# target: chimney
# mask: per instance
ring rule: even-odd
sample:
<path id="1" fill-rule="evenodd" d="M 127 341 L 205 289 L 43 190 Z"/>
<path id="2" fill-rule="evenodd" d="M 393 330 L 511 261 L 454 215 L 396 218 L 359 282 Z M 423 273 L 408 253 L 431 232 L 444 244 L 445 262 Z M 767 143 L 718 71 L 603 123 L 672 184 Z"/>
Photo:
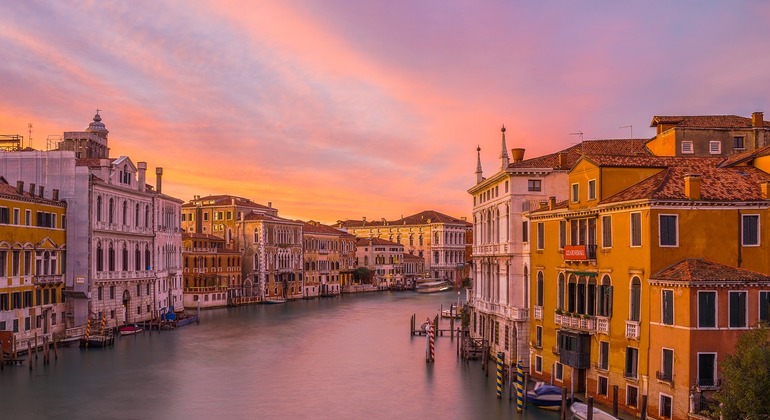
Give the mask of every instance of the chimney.
<path id="1" fill-rule="evenodd" d="M 555 208 L 556 202 L 556 197 L 554 196 L 550 196 L 548 202 L 548 206 L 549 210 L 553 210 Z"/>
<path id="2" fill-rule="evenodd" d="M 161 167 L 157 167 L 156 170 L 156 190 L 159 195 L 162 191 L 161 186 L 162 188 L 162 180 L 163 168 Z"/>
<path id="3" fill-rule="evenodd" d="M 194 194 L 193 199 L 196 201 L 200 200 L 200 195 L 195 195 Z"/>
<path id="4" fill-rule="evenodd" d="M 21 195 L 24 191 L 24 182 L 20 180 L 18 181 L 17 182 L 17 193 Z"/>
<path id="5" fill-rule="evenodd" d="M 558 169 L 566 169 L 566 154 L 562 152 L 561 152 L 557 155 L 558 157 Z"/>
<path id="6" fill-rule="evenodd" d="M 59 201 L 59 190 L 57 189 L 53 189 L 52 192 L 52 200 L 57 201 Z"/>
<path id="7" fill-rule="evenodd" d="M 236 202 L 236 201 L 235 197 L 231 197 L 231 205 L 235 206 Z"/>
<path id="8" fill-rule="evenodd" d="M 688 174 L 684 176 L 685 187 L 684 185 L 684 193 L 686 197 L 692 200 L 701 200 L 701 180 L 699 174 Z"/>
<path id="9" fill-rule="evenodd" d="M 770 195 L 770 181 L 767 181 L 760 183 L 761 193 L 762 198 L 764 199 L 768 199 Z"/>
<path id="10" fill-rule="evenodd" d="M 268 202 L 268 208 L 272 208 L 272 202 Z"/>
<path id="11" fill-rule="evenodd" d="M 753 112 L 752 115 L 752 127 L 755 128 L 762 128 L 764 127 L 763 120 L 763 112 Z"/>
<path id="12" fill-rule="evenodd" d="M 524 157 L 525 149 L 523 148 L 513 148 L 512 150 L 511 148 L 511 153 L 512 159 L 514 163 L 523 161 Z"/>
<path id="13" fill-rule="evenodd" d="M 363 216 L 362 218 L 363 222 L 366 222 L 366 216 Z"/>
<path id="14" fill-rule="evenodd" d="M 138 190 L 142 192 L 145 191 L 146 187 L 146 175 L 147 163 L 145 162 L 139 162 L 137 163 L 138 173 Z"/>
<path id="15" fill-rule="evenodd" d="M 30 195 L 34 196 L 35 194 L 35 189 L 36 185 L 37 184 L 31 183 L 29 185 L 29 191 Z"/>
<path id="16" fill-rule="evenodd" d="M 44 186 L 40 185 L 42 186 L 38 186 L 38 194 L 40 198 L 44 198 Z"/>

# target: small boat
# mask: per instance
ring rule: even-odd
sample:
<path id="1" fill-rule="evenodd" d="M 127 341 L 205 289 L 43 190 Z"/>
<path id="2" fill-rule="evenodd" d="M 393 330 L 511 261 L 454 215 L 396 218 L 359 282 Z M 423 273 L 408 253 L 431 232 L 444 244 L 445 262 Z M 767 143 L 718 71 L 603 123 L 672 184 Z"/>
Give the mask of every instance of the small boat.
<path id="1" fill-rule="evenodd" d="M 573 418 L 584 420 L 588 419 L 588 407 L 586 404 L 579 402 L 573 402 L 570 408 L 573 414 Z M 599 409 L 594 407 L 593 410 L 593 414 L 592 418 L 596 420 L 618 420 L 618 418 L 610 414 Z"/>
<path id="2" fill-rule="evenodd" d="M 539 382 L 533 390 L 527 392 L 527 402 L 531 403 L 539 408 L 553 410 L 558 410 L 561 408 L 562 392 L 562 388 L 557 386 L 549 385 Z"/>
<path id="3" fill-rule="evenodd" d="M 448 290 L 452 287 L 448 282 L 444 281 L 434 281 L 430 282 L 427 282 L 416 285 L 416 291 L 419 293 L 434 293 Z"/>
<path id="4" fill-rule="evenodd" d="M 264 300 L 264 303 L 269 304 L 276 304 L 285 303 L 286 301 L 286 299 L 280 298 L 269 298 Z"/>
<path id="5" fill-rule="evenodd" d="M 452 305 L 451 304 L 450 309 L 444 309 L 440 315 L 444 318 L 453 318 L 457 319 L 461 318 L 462 314 L 462 309 L 461 307 L 458 311 L 457 306 L 458 305 Z"/>
<path id="6" fill-rule="evenodd" d="M 126 325 L 119 327 L 119 334 L 122 336 L 133 335 L 143 331 L 143 329 L 137 325 L 135 324 L 128 324 L 130 325 Z"/>

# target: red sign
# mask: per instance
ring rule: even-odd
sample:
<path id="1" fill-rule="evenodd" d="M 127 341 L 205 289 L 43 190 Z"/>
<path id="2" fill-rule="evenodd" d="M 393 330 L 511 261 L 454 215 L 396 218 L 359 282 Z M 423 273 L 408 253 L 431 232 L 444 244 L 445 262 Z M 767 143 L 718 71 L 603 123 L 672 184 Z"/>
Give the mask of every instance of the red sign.
<path id="1" fill-rule="evenodd" d="M 564 260 L 587 260 L 587 249 L 585 245 L 566 245 L 564 248 Z"/>

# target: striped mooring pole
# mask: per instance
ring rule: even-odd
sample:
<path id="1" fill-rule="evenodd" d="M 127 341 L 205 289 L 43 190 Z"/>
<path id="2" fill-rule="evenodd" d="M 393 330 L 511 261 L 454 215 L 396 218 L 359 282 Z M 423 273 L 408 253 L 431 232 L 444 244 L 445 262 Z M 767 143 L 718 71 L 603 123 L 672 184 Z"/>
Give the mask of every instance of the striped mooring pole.
<path id="1" fill-rule="evenodd" d="M 434 330 L 433 325 L 429 318 L 426 321 L 425 328 L 427 339 L 426 358 L 426 362 L 430 363 L 435 361 L 435 345 Z"/>
<path id="2" fill-rule="evenodd" d="M 105 329 L 106 323 L 106 314 L 103 314 L 101 322 L 101 335 L 104 336 Z"/>
<path id="3" fill-rule="evenodd" d="M 521 413 L 523 409 L 524 396 L 523 369 L 520 360 L 517 364 L 517 382 L 516 380 L 517 388 L 517 412 Z"/>
<path id="4" fill-rule="evenodd" d="M 502 397 L 503 383 L 503 367 L 504 359 L 503 361 L 504 356 L 502 352 L 498 352 L 497 355 L 496 383 L 496 395 L 498 399 Z"/>
<path id="5" fill-rule="evenodd" d="M 91 321 L 90 316 L 87 321 L 85 335 L 85 345 L 87 348 L 89 340 L 90 336 L 90 327 Z"/>

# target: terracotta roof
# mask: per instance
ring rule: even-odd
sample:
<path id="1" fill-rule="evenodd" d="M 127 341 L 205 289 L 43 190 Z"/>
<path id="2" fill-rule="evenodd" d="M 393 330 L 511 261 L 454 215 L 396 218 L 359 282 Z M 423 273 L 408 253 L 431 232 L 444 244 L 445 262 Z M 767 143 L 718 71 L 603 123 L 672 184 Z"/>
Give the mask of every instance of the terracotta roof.
<path id="1" fill-rule="evenodd" d="M 76 166 L 99 167 L 103 166 L 102 165 L 101 163 L 102 159 L 98 158 L 79 158 L 81 159 L 76 159 Z M 110 163 L 116 159 L 109 158 Z"/>
<path id="2" fill-rule="evenodd" d="M 62 201 L 55 201 L 51 199 L 40 197 L 36 195 L 39 187 L 37 185 L 35 189 L 35 194 L 31 194 L 28 190 L 29 184 L 24 184 L 25 189 L 20 194 L 16 187 L 9 184 L 4 177 L 0 176 L 0 195 L 4 195 L 12 198 L 19 199 L 23 198 L 33 200 L 39 203 L 47 203 L 61 206 L 66 203 Z"/>
<path id="3" fill-rule="evenodd" d="M 690 174 L 700 174 L 701 186 L 701 198 L 697 201 L 721 201 L 725 202 L 746 201 L 760 201 L 767 200 L 762 197 L 759 183 L 770 180 L 770 175 L 756 168 L 746 166 L 721 168 L 713 164 L 715 158 L 672 158 L 678 161 L 675 166 L 670 166 L 650 177 L 614 195 L 603 200 L 601 204 L 643 199 L 672 200 L 689 200 L 684 191 L 684 176 Z"/>
<path id="4" fill-rule="evenodd" d="M 667 281 L 682 281 L 687 282 L 710 281 L 756 282 L 770 282 L 770 276 L 744 269 L 726 265 L 698 258 L 690 258 L 678 262 L 650 276 L 650 280 Z"/>
<path id="5" fill-rule="evenodd" d="M 297 224 L 301 224 L 302 222 L 283 218 L 276 216 L 272 216 L 268 214 L 260 213 L 249 213 L 244 215 L 244 221 L 268 221 L 286 223 Z"/>
<path id="6" fill-rule="evenodd" d="M 267 209 L 276 210 L 275 208 L 262 205 L 254 202 L 250 199 L 231 195 L 212 195 L 210 196 L 202 197 L 196 200 L 191 200 L 181 206 L 185 208 L 197 207 L 197 202 L 210 202 L 212 203 L 202 204 L 202 206 L 227 206 L 232 205 L 233 199 L 235 199 L 235 206 L 248 207 L 259 209 Z"/>
<path id="7" fill-rule="evenodd" d="M 390 241 L 376 237 L 371 238 L 359 238 L 356 243 L 356 247 L 367 246 L 381 245 L 390 246 L 399 246 L 403 247 L 403 245 L 395 242 Z"/>
<path id="8" fill-rule="evenodd" d="M 770 155 L 770 145 L 768 146 L 764 146 L 754 150 L 751 150 L 729 156 L 718 166 L 722 167 L 726 167 L 731 166 L 749 161 L 757 157 L 760 157 Z"/>
<path id="9" fill-rule="evenodd" d="M 351 219 L 337 222 L 339 226 L 349 228 L 355 227 L 376 226 L 407 225 L 413 225 L 428 224 L 428 219 L 430 219 L 430 223 L 446 223 L 465 224 L 470 227 L 472 224 L 464 220 L 457 218 L 432 210 L 427 210 L 413 215 L 394 220 L 377 220 L 373 221 L 357 220 Z"/>
<path id="10" fill-rule="evenodd" d="M 565 201 L 556 202 L 553 208 L 554 209 L 551 209 L 546 205 L 538 208 L 531 211 L 531 213 L 536 213 L 562 209 L 568 209 L 569 207 L 569 201 L 567 200 L 563 200 Z"/>
<path id="11" fill-rule="evenodd" d="M 347 235 L 346 233 L 339 230 L 333 227 L 316 222 L 311 221 L 307 222 L 299 220 L 295 220 L 298 222 L 303 224 L 303 233 L 311 233 L 333 235 Z"/>
<path id="12" fill-rule="evenodd" d="M 420 261 L 424 261 L 424 258 L 419 256 L 407 253 L 405 253 L 403 257 L 403 260 L 406 261 L 412 261 L 416 262 Z"/>
<path id="13" fill-rule="evenodd" d="M 649 127 L 655 127 L 660 124 L 673 124 L 678 127 L 689 128 L 752 128 L 752 119 L 747 117 L 743 117 L 735 115 L 706 115 L 702 116 L 654 116 Z M 770 127 L 770 122 L 763 121 L 763 127 Z"/>
<path id="14" fill-rule="evenodd" d="M 219 241 L 224 242 L 224 238 L 219 237 L 214 235 L 202 233 L 183 232 L 182 235 L 182 240 L 191 239 L 203 239 Z"/>
<path id="15" fill-rule="evenodd" d="M 567 170 L 572 168 L 584 154 L 593 154 L 627 156 L 646 156 L 651 155 L 645 146 L 649 139 L 606 139 L 602 140 L 588 140 L 562 150 L 558 152 L 545 155 L 509 164 L 509 169 L 526 168 L 543 168 L 562 169 Z M 564 155 L 565 159 L 565 167 L 559 167 L 559 155 Z"/>

